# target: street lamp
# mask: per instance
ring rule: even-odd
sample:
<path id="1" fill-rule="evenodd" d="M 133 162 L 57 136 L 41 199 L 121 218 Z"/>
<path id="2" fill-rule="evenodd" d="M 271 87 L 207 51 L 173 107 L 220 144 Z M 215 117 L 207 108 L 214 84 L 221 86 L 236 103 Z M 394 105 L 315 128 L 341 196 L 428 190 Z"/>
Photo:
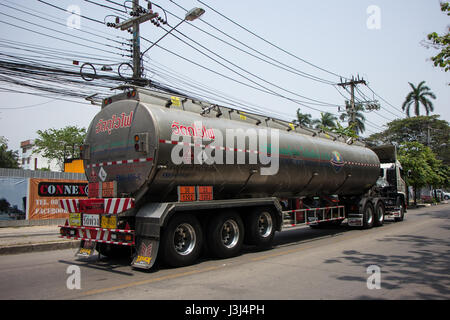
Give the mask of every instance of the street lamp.
<path id="1" fill-rule="evenodd" d="M 141 56 L 142 56 L 153 47 L 160 41 L 169 34 L 176 28 L 180 25 L 185 21 L 193 21 L 201 16 L 205 13 L 205 10 L 201 8 L 194 8 L 192 9 L 186 13 L 185 18 L 179 22 L 176 26 L 172 27 L 169 31 L 155 42 L 148 48 L 143 52 Z"/>
<path id="2" fill-rule="evenodd" d="M 201 8 L 194 8 L 187 12 L 187 13 L 184 19 L 185 20 L 192 21 L 198 18 L 205 13 L 205 10 Z"/>

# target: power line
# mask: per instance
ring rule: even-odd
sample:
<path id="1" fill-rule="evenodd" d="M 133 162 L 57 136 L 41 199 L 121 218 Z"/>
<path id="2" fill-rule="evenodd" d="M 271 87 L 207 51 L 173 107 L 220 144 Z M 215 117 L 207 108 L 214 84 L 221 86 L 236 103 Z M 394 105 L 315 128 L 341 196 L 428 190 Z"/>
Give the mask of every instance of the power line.
<path id="1" fill-rule="evenodd" d="M 348 80 L 347 78 L 343 76 L 330 71 L 326 69 L 320 67 L 302 58 L 301 58 L 294 54 L 265 39 L 247 28 L 229 18 L 215 9 L 200 0 L 196 0 L 199 2 L 204 5 L 208 8 L 228 21 L 249 33 L 268 44 L 287 54 L 292 57 L 305 63 L 320 70 L 335 76 L 338 77 Z M 169 1 L 173 2 L 172 0 Z"/>
<path id="2" fill-rule="evenodd" d="M 250 56 L 282 70 L 286 71 L 304 78 L 319 82 L 325 84 L 334 85 L 335 82 L 318 77 L 306 72 L 300 70 L 290 65 L 288 65 L 255 49 L 254 48 L 224 32 L 213 25 L 200 18 L 202 22 L 220 33 L 225 36 L 256 53 L 256 55 L 235 45 L 193 24 L 188 24 L 198 30 L 217 40 L 230 46 Z M 188 10 L 186 9 L 175 2 L 170 1 L 180 8 L 186 11 Z M 181 18 L 167 10 L 168 13 L 177 18 L 181 20 Z M 263 57 L 259 57 L 257 54 L 261 55 Z"/>
<path id="3" fill-rule="evenodd" d="M 61 31 L 35 23 L 28 21 L 24 19 L 20 18 L 0 12 L 0 14 L 20 21 L 23 22 L 48 30 L 62 34 L 79 39 L 85 41 L 90 42 L 95 44 L 99 44 L 110 48 L 117 49 L 124 51 L 128 51 L 129 52 L 130 50 L 125 49 L 107 44 L 95 41 L 81 37 Z M 44 19 L 47 20 L 49 19 Z"/>
<path id="4" fill-rule="evenodd" d="M 61 19 L 53 17 L 38 11 L 30 9 L 24 6 L 19 6 L 26 9 L 26 10 L 33 11 L 37 13 L 42 14 L 40 15 L 31 13 L 19 8 L 0 3 L 0 5 L 4 6 L 17 11 L 48 21 L 59 25 L 66 26 L 66 24 L 49 19 L 49 17 L 55 18 L 56 19 L 61 20 Z M 71 29 L 81 32 L 85 33 L 104 39 L 123 45 L 126 44 L 126 43 L 100 35 L 97 33 L 92 32 L 84 30 L 85 28 L 81 29 Z"/>
<path id="5" fill-rule="evenodd" d="M 310 98 L 296 93 L 292 91 L 286 89 L 272 82 L 268 81 L 257 75 L 241 67 L 220 55 L 212 51 L 198 42 L 187 36 L 183 33 L 177 30 L 174 30 L 197 45 L 221 59 L 242 71 L 252 76 L 265 83 L 298 97 L 312 101 L 306 103 L 314 104 L 325 106 L 337 107 L 339 105 L 325 102 Z M 284 97 L 284 96 L 279 94 L 272 90 L 267 88 L 252 80 L 245 76 L 230 69 L 221 63 L 207 55 L 201 50 L 199 50 L 187 42 L 172 34 L 176 38 L 195 50 L 213 60 L 213 61 L 243 77 L 247 80 L 253 83 L 262 87 L 262 88 L 270 91 L 277 96 Z M 303 100 L 299 102 L 305 103 Z"/>
<path id="6" fill-rule="evenodd" d="M 156 46 L 167 52 L 168 52 L 175 56 L 199 67 L 222 77 L 237 83 L 264 93 L 281 97 L 292 102 L 308 108 L 320 112 L 326 112 L 316 108 L 294 99 L 275 93 L 275 95 L 273 91 L 260 88 L 241 81 L 216 71 L 203 65 L 185 57 L 157 44 Z M 141 40 L 142 39 L 150 43 L 154 43 L 153 42 L 141 36 Z M 228 69 L 229 67 L 224 66 Z"/>
<path id="7" fill-rule="evenodd" d="M 50 35 L 34 30 L 8 22 L 1 20 L 0 19 L 0 23 L 3 23 L 21 29 L 34 33 L 48 37 L 58 40 L 78 45 L 100 51 L 121 56 L 123 57 L 125 55 L 115 52 L 108 51 L 103 49 L 91 46 L 84 44 L 82 44 L 64 39 L 54 36 Z"/>
<path id="8" fill-rule="evenodd" d="M 124 12 L 126 15 L 127 11 L 126 10 L 122 10 L 109 6 L 99 3 L 96 2 L 91 0 L 83 0 L 83 1 L 102 7 L 107 8 L 111 10 L 119 12 L 123 14 Z"/>
<path id="9" fill-rule="evenodd" d="M 185 76 L 181 76 L 178 72 L 176 72 L 165 66 L 160 63 L 158 63 L 160 66 L 157 66 L 153 63 L 158 70 L 157 76 L 162 78 L 166 80 L 179 82 L 185 87 L 191 87 L 198 90 L 205 92 L 209 95 L 199 94 L 197 91 L 196 95 L 205 96 L 210 100 L 214 100 L 234 106 L 242 107 L 247 110 L 257 113 L 266 112 L 273 113 L 267 108 L 265 108 L 260 105 L 255 105 L 249 102 L 236 98 L 224 93 L 217 90 L 204 85 L 195 80 Z M 278 114 L 284 114 L 291 120 L 292 116 L 278 111 Z M 228 100 L 217 100 L 217 96 Z M 230 103 L 230 101 L 234 101 L 234 103 Z M 161 66 L 164 68 L 161 70 Z M 178 87 L 175 88 L 179 89 Z"/>
<path id="10" fill-rule="evenodd" d="M 104 25 L 105 23 L 99 20 L 92 18 L 79 14 L 69 11 L 65 9 L 52 4 L 44 1 L 42 0 L 36 0 L 42 3 L 52 7 L 59 10 L 63 11 L 70 14 L 76 15 L 82 18 Z"/>
<path id="11" fill-rule="evenodd" d="M 400 110 L 402 109 L 396 107 L 379 95 L 368 85 L 367 84 L 367 88 L 376 96 L 382 100 L 390 106 L 396 110 L 401 112 L 403 115 L 403 110 Z"/>
<path id="12" fill-rule="evenodd" d="M 56 101 L 58 99 L 52 99 L 50 100 L 45 102 L 29 105 L 17 107 L 0 107 L 1 110 L 15 110 L 26 109 L 35 107 L 44 105 L 49 103 L 52 102 Z"/>

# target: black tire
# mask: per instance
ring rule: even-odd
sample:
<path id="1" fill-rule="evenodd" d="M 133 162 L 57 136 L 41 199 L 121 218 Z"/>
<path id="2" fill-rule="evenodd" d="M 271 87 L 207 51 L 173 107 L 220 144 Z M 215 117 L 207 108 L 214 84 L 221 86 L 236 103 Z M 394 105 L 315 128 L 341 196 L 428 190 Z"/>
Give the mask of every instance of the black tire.
<path id="1" fill-rule="evenodd" d="M 383 225 L 384 223 L 385 211 L 385 207 L 382 201 L 378 201 L 375 207 L 374 224 L 375 227 L 378 227 Z"/>
<path id="2" fill-rule="evenodd" d="M 396 207 L 400 207 L 400 217 L 393 218 L 395 222 L 399 222 L 404 220 L 405 211 L 404 204 L 402 198 L 398 197 L 396 203 Z"/>
<path id="3" fill-rule="evenodd" d="M 241 218 L 235 211 L 224 211 L 211 219 L 209 223 L 207 235 L 207 239 L 210 251 L 215 256 L 219 258 L 229 258 L 239 254 L 244 240 L 244 226 Z"/>
<path id="4" fill-rule="evenodd" d="M 180 214 L 172 217 L 167 225 L 164 229 L 162 235 L 160 252 L 165 263 L 170 266 L 175 267 L 179 267 L 193 264 L 200 255 L 203 243 L 203 236 L 202 229 L 198 220 L 194 215 L 188 214 Z"/>
<path id="5" fill-rule="evenodd" d="M 375 218 L 375 213 L 373 205 L 370 201 L 367 201 L 364 206 L 363 213 L 363 229 L 369 229 L 373 227 Z"/>
<path id="6" fill-rule="evenodd" d="M 248 216 L 245 217 L 245 244 L 255 245 L 261 248 L 266 248 L 272 245 L 276 227 L 276 217 L 271 209 L 267 208 L 259 207 L 253 209 Z"/>

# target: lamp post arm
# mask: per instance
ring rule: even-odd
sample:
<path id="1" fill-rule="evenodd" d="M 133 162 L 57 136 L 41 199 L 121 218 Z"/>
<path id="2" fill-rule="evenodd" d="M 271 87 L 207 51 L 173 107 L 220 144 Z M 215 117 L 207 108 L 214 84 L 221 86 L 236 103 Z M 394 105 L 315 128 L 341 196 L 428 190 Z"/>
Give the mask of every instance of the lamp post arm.
<path id="1" fill-rule="evenodd" d="M 155 42 L 148 48 L 143 52 L 142 52 L 141 56 L 145 56 L 143 55 L 148 51 L 164 38 L 185 21 L 186 21 L 186 19 L 182 19 L 177 25 L 173 27 L 165 34 Z"/>

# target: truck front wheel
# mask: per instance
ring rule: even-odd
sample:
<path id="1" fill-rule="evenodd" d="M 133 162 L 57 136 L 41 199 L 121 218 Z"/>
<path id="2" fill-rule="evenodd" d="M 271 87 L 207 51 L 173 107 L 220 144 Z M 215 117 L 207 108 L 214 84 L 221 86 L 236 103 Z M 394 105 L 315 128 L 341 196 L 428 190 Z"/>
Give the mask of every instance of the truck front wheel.
<path id="1" fill-rule="evenodd" d="M 172 218 L 163 232 L 161 240 L 161 253 L 166 264 L 173 267 L 178 267 L 193 264 L 201 253 L 203 238 L 202 230 L 199 221 L 194 215 L 186 214 L 181 214 Z"/>
<path id="2" fill-rule="evenodd" d="M 374 209 L 373 204 L 369 201 L 367 201 L 364 206 L 363 213 L 363 228 L 366 229 L 372 228 L 374 223 Z"/>
<path id="3" fill-rule="evenodd" d="M 214 255 L 220 258 L 227 258 L 235 256 L 240 253 L 244 237 L 244 229 L 241 217 L 235 211 L 226 211 L 213 217 L 209 223 L 207 238 L 209 247 Z"/>
<path id="4" fill-rule="evenodd" d="M 384 223 L 385 209 L 384 205 L 382 201 L 378 201 L 375 207 L 375 215 L 374 226 L 382 226 Z"/>
<path id="5" fill-rule="evenodd" d="M 400 217 L 397 217 L 393 219 L 397 222 L 405 220 L 404 219 L 405 212 L 404 203 L 401 197 L 398 197 L 396 203 L 396 207 L 398 207 L 400 211 Z"/>

